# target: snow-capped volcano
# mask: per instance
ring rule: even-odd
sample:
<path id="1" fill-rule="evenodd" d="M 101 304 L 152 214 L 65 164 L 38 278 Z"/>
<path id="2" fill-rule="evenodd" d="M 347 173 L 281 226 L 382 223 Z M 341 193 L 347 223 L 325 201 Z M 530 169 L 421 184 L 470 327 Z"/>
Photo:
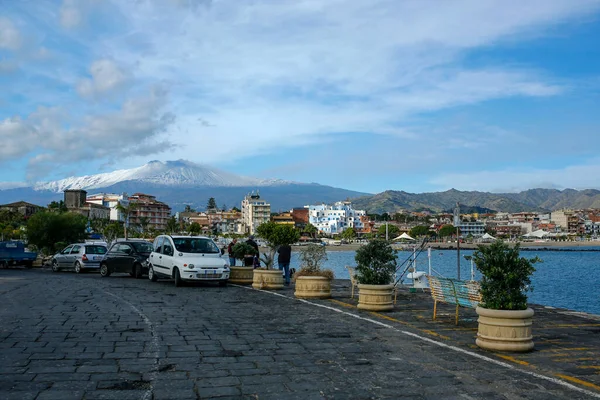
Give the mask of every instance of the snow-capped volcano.
<path id="1" fill-rule="evenodd" d="M 183 160 L 162 162 L 152 161 L 140 167 L 129 169 L 118 170 L 111 172 L 79 177 L 71 177 L 56 181 L 39 183 L 34 185 L 34 190 L 49 190 L 57 193 L 70 189 L 90 189 L 103 188 L 126 181 L 133 181 L 166 186 L 202 186 L 225 187 L 269 186 L 292 183 L 286 181 L 274 179 L 261 179 L 236 175 L 213 168 Z"/>

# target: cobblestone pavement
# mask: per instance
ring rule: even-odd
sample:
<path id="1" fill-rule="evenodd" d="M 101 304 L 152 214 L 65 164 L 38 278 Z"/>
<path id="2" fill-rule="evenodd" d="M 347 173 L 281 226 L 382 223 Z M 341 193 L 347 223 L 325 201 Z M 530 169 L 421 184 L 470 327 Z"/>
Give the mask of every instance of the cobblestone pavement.
<path id="1" fill-rule="evenodd" d="M 508 368 L 449 346 L 443 346 L 411 335 L 410 326 L 391 330 L 382 318 L 379 325 L 371 321 L 372 315 L 345 308 L 334 301 L 304 302 L 294 299 L 292 289 L 286 289 L 278 295 L 235 286 L 197 285 L 175 288 L 170 281 L 151 282 L 117 275 L 102 279 L 96 274 L 53 273 L 46 270 L 2 270 L 0 276 L 0 399 L 120 399 L 160 399 L 235 398 L 260 399 L 368 399 L 376 398 L 455 399 L 573 399 L 600 398 L 600 392 L 580 390 L 524 372 L 517 367 Z"/>

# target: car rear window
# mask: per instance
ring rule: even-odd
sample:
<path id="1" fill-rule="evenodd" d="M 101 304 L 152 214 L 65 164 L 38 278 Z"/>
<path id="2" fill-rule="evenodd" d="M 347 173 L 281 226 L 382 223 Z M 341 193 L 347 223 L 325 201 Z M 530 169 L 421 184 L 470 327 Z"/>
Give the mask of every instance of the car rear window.
<path id="1" fill-rule="evenodd" d="M 187 253 L 209 253 L 213 254 L 220 253 L 220 250 L 212 240 L 203 238 L 172 238 L 177 251 Z"/>
<path id="2" fill-rule="evenodd" d="M 107 251 L 106 247 L 102 246 L 92 245 L 87 245 L 86 244 L 85 249 L 86 254 L 105 254 Z"/>
<path id="3" fill-rule="evenodd" d="M 153 246 L 151 243 L 145 242 L 134 242 L 136 243 L 132 243 L 133 247 L 135 248 L 137 252 L 142 253 L 151 253 L 153 250 Z"/>

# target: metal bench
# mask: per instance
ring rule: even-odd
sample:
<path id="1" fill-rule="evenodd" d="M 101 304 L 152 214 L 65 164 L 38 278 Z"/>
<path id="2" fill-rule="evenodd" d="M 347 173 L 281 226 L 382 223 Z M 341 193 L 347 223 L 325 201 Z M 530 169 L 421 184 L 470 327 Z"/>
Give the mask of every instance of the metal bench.
<path id="1" fill-rule="evenodd" d="M 437 302 L 456 305 L 456 325 L 458 325 L 459 315 L 459 307 L 472 308 L 476 308 L 481 301 L 480 286 L 478 282 L 474 281 L 461 281 L 456 279 L 436 277 L 427 275 L 432 297 L 434 301 L 434 309 L 433 320 L 436 320 L 437 308 Z"/>

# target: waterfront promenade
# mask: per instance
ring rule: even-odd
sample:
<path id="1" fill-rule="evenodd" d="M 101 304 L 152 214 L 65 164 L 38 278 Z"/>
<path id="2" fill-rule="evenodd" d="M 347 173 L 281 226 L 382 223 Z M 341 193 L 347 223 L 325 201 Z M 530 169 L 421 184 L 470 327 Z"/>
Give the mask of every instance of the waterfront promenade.
<path id="1" fill-rule="evenodd" d="M 151 282 L 118 275 L 103 279 L 96 274 L 53 273 L 45 269 L 0 271 L 0 399 L 188 399 L 205 398 L 288 399 L 376 399 L 380 398 L 447 399 L 600 399 L 600 317 L 535 306 L 534 331 L 536 351 L 526 354 L 497 354 L 480 350 L 474 344 L 476 317 L 474 311 L 461 309 L 459 326 L 454 325 L 454 307 L 440 305 L 437 322 L 431 320 L 433 305 L 428 293 L 401 291 L 395 310 L 386 314 L 357 311 L 356 300 L 350 298 L 349 281 L 334 280 L 332 300 L 303 301 L 293 298 L 293 287 L 279 292 L 266 292 L 235 286 L 198 285 L 175 288 L 170 281 Z"/>

